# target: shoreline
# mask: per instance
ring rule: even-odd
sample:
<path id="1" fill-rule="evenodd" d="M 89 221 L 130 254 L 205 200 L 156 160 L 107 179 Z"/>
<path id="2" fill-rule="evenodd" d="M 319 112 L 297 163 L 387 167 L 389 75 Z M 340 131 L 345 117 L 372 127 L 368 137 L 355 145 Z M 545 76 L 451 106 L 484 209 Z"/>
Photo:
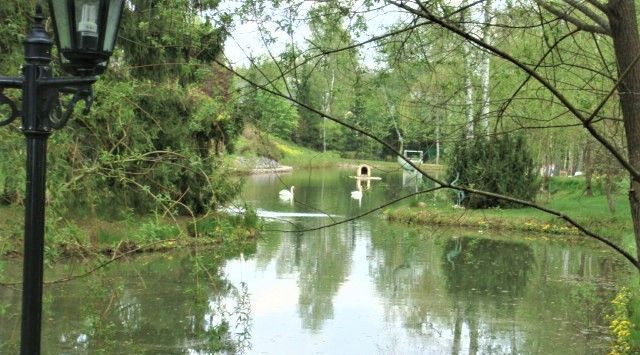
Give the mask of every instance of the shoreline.
<path id="1" fill-rule="evenodd" d="M 433 208 L 428 210 L 415 208 L 400 208 L 387 210 L 383 214 L 384 218 L 391 223 L 400 223 L 412 226 L 444 226 L 458 228 L 480 228 L 481 230 L 498 231 L 508 231 L 531 232 L 555 235 L 570 236 L 582 235 L 578 229 L 559 220 L 545 220 L 540 218 L 530 217 L 496 216 L 487 211 L 480 212 L 471 210 L 448 210 Z"/>
<path id="2" fill-rule="evenodd" d="M 280 173 L 284 173 L 291 172 L 295 169 L 291 166 L 281 165 L 280 166 L 273 168 L 255 168 L 248 171 L 249 174 L 265 174 Z"/>

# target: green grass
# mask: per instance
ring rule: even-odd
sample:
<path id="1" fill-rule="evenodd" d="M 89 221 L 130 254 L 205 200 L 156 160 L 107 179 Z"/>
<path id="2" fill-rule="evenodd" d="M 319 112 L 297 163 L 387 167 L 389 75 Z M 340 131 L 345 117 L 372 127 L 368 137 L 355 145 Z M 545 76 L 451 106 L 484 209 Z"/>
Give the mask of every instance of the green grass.
<path id="1" fill-rule="evenodd" d="M 541 205 L 563 213 L 591 230 L 621 243 L 630 250 L 634 250 L 633 229 L 627 199 L 621 188 L 613 197 L 616 207 L 614 212 L 610 212 L 606 197 L 598 185 L 594 183 L 594 196 L 588 197 L 584 195 L 584 178 L 552 178 L 550 184 L 550 193 L 545 193 L 539 196 L 537 203 Z M 469 210 L 451 208 L 450 200 L 440 204 L 422 207 L 404 207 L 387 210 L 386 215 L 390 220 L 413 224 L 431 224 L 530 231 L 535 231 L 547 233 L 555 233 L 578 234 L 577 230 L 573 229 L 564 221 L 557 217 L 533 208 L 501 209 Z"/>
<path id="2" fill-rule="evenodd" d="M 307 168 L 312 167 L 325 167 L 336 166 L 345 160 L 339 156 L 338 153 L 329 151 L 324 153 L 300 146 L 288 141 L 273 137 L 270 138 L 282 155 L 281 164 L 294 167 L 303 167 Z"/>
<path id="3" fill-rule="evenodd" d="M 23 236 L 23 226 L 24 210 L 20 208 L 16 208 L 12 206 L 0 206 L 0 216 L 2 216 L 2 220 L 0 222 L 0 255 L 12 254 L 20 251 L 22 247 L 21 243 Z"/>
<path id="4" fill-rule="evenodd" d="M 606 196 L 602 191 L 601 181 L 596 178 L 593 184 L 593 196 L 586 196 L 584 192 L 585 182 L 584 178 L 558 178 L 551 179 L 550 185 L 551 197 L 547 202 L 546 206 L 565 213 L 573 218 L 578 222 L 599 233 L 627 243 L 633 240 L 633 228 L 628 199 L 624 189 L 625 181 L 621 182 L 616 192 L 611 196 L 615 208 L 614 212 L 610 210 Z M 630 246 L 636 244 L 632 242 Z"/>
<path id="5" fill-rule="evenodd" d="M 246 167 L 241 166 L 237 166 L 236 160 L 240 157 L 249 158 L 265 157 L 277 160 L 283 165 L 290 166 L 294 168 L 355 167 L 360 164 L 368 164 L 377 169 L 390 170 L 398 170 L 399 166 L 395 158 L 387 161 L 379 160 L 358 159 L 342 157 L 340 152 L 331 151 L 323 152 L 318 151 L 298 145 L 290 141 L 279 138 L 268 134 L 260 133 L 252 126 L 246 126 L 242 133 L 234 143 L 236 153 L 226 157 L 230 165 L 240 172 L 249 172 Z M 424 164 L 421 167 L 427 171 L 443 171 L 444 165 Z"/>
<path id="6" fill-rule="evenodd" d="M 300 146 L 292 142 L 280 139 L 276 137 L 263 135 L 258 137 L 249 130 L 249 133 L 245 133 L 246 137 L 241 135 L 236 142 L 236 154 L 226 156 L 227 162 L 237 170 L 242 172 L 247 168 L 243 166 L 237 166 L 236 160 L 240 157 L 252 159 L 260 157 L 267 157 L 279 161 L 280 165 L 290 166 L 296 168 L 317 168 L 338 166 L 345 161 L 335 152 L 328 152 L 324 153 Z"/>
<path id="7" fill-rule="evenodd" d="M 45 256 L 50 262 L 64 256 L 84 256 L 132 252 L 149 252 L 165 250 L 197 243 L 203 245 L 242 244 L 246 241 L 255 241 L 259 221 L 254 213 L 246 216 L 233 216 L 213 214 L 202 221 L 215 221 L 215 224 L 205 223 L 198 229 L 197 235 L 193 234 L 191 226 L 194 222 L 192 218 L 181 217 L 176 220 L 154 216 L 132 216 L 128 218 L 107 220 L 95 217 L 80 217 L 73 213 L 67 218 L 57 218 L 49 212 L 46 220 L 45 243 Z M 23 247 L 22 225 L 23 209 L 15 206 L 0 206 L 0 212 L 4 218 L 0 224 L 0 256 L 22 255 Z"/>

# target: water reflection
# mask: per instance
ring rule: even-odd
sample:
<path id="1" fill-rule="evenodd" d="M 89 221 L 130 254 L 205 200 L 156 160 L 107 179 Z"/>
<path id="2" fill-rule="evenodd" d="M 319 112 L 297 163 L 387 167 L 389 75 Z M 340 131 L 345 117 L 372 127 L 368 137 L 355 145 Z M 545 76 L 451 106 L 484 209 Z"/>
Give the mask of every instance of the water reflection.
<path id="1" fill-rule="evenodd" d="M 447 291 L 455 298 L 472 296 L 473 300 L 494 302 L 497 308 L 509 307 L 514 305 L 514 299 L 519 298 L 526 289 L 528 278 L 535 261 L 531 247 L 525 244 L 498 240 L 465 237 L 459 238 L 455 237 L 447 240 L 444 247 L 442 264 Z"/>
<path id="2" fill-rule="evenodd" d="M 46 288 L 43 321 L 43 348 L 47 354 L 91 354 L 95 353 L 112 354 L 210 354 L 222 352 L 240 352 L 250 347 L 251 308 L 246 285 L 233 285 L 225 281 L 218 272 L 220 266 L 212 264 L 205 254 L 199 256 L 187 255 L 160 257 L 145 257 L 121 263 L 113 270 L 101 275 Z M 9 325 L 17 323 L 17 309 L 13 308 L 11 317 L 0 316 L 0 354 L 17 353 L 19 335 L 15 328 Z"/>
<path id="3" fill-rule="evenodd" d="M 349 274 L 354 244 L 349 231 L 344 231 L 348 226 L 344 225 L 339 228 L 325 229 L 312 238 L 306 238 L 299 260 L 299 285 L 300 291 L 298 307 L 303 327 L 312 330 L 317 330 L 321 328 L 325 320 L 333 318 L 333 300 L 340 286 Z"/>
<path id="4" fill-rule="evenodd" d="M 372 237 L 376 253 L 376 262 L 372 272 L 377 281 L 376 288 L 390 302 L 384 316 L 388 322 L 401 323 L 431 351 L 439 353 L 492 353 L 554 353 L 559 347 L 568 353 L 606 352 L 608 340 L 603 314 L 613 293 L 612 285 L 608 282 L 612 271 L 592 265 L 592 276 L 570 283 L 560 280 L 563 261 L 562 246 L 548 245 L 542 241 L 523 243 L 480 237 L 422 236 L 418 233 L 394 236 Z M 580 265 L 581 255 L 590 254 L 592 259 L 609 260 L 601 254 L 573 246 L 569 264 Z M 619 277 L 625 267 L 616 262 L 617 268 L 613 273 Z M 574 280 L 581 268 L 577 267 L 572 273 Z"/>
<path id="5" fill-rule="evenodd" d="M 452 299 L 454 320 L 452 354 L 459 354 L 462 346 L 462 329 L 464 324 L 468 332 L 468 354 L 477 354 L 480 349 L 482 353 L 517 353 L 518 334 L 514 322 L 509 334 L 503 339 L 492 331 L 490 339 L 481 339 L 485 325 L 480 323 L 483 318 L 507 318 L 514 313 L 526 289 L 530 272 L 535 261 L 532 249 L 526 244 L 475 238 L 451 238 L 445 245 L 443 255 L 443 266 L 446 289 Z M 488 315 L 479 314 L 486 311 Z"/>
<path id="6" fill-rule="evenodd" d="M 513 235 L 490 236 L 456 230 L 413 228 L 387 224 L 377 216 L 307 233 L 301 230 L 327 223 L 328 218 L 310 218 L 300 213 L 328 212 L 334 216 L 351 216 L 361 211 L 349 198 L 354 183 L 348 172 L 314 173 L 272 178 L 258 177 L 247 186 L 246 199 L 255 206 L 269 211 L 290 213 L 286 222 L 275 227 L 298 230 L 293 233 L 274 232 L 264 236 L 255 247 L 225 258 L 209 253 L 179 253 L 147 256 L 112 265 L 104 272 L 46 289 L 43 343 L 51 354 L 200 354 L 241 352 L 275 354 L 339 353 L 344 354 L 396 353 L 401 354 L 544 354 L 561 352 L 565 354 L 605 353 L 610 345 L 604 316 L 615 289 L 628 271 L 627 265 L 607 251 L 592 246 Z M 0 287 L 0 349 L 0 353 L 17 353 L 19 291 Z M 383 181 L 372 185 L 362 202 L 365 210 L 408 190 L 402 187 L 402 175 L 383 175 Z M 279 203 L 278 190 L 295 184 L 295 205 Z M 66 275 L 79 265 L 61 265 L 46 276 Z"/>

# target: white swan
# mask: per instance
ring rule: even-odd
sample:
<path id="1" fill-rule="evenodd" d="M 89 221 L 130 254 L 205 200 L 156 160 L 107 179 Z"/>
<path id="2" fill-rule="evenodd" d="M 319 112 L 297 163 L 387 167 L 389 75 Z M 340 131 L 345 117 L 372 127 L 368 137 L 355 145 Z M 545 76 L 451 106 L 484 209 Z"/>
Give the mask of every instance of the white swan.
<path id="1" fill-rule="evenodd" d="M 359 183 L 357 186 L 358 190 L 355 191 L 351 191 L 351 198 L 358 201 L 360 207 L 361 207 L 363 194 L 362 189 L 362 187 Z"/>
<path id="2" fill-rule="evenodd" d="M 291 186 L 289 190 L 284 189 L 279 192 L 279 198 L 284 201 L 292 201 L 294 196 L 294 186 Z"/>

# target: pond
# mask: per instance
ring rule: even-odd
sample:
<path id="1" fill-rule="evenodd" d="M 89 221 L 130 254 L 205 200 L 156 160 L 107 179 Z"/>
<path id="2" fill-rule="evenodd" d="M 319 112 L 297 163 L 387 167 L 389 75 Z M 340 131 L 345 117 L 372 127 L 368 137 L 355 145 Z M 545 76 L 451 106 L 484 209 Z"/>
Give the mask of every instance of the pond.
<path id="1" fill-rule="evenodd" d="M 223 259 L 206 250 L 147 255 L 115 263 L 95 275 L 45 287 L 43 325 L 43 354 L 203 354 L 239 352 L 261 354 L 567 354 L 606 353 L 611 341 L 607 330 L 610 301 L 631 270 L 624 260 L 598 244 L 583 243 L 571 238 L 508 234 L 497 235 L 481 230 L 460 230 L 441 228 L 412 228 L 387 223 L 376 213 L 328 228 L 306 231 L 357 215 L 417 189 L 415 178 L 399 172 L 374 170 L 373 174 L 383 179 L 362 187 L 362 199 L 353 199 L 351 191 L 359 191 L 351 170 L 308 170 L 286 175 L 260 175 L 248 177 L 242 201 L 259 209 L 259 214 L 269 217 L 268 232 L 253 247 Z M 19 340 L 19 292 L 12 288 L 0 287 L 0 353 L 16 353 Z M 81 270 L 77 263 L 66 263 L 47 270 L 46 278 L 51 280 Z M 279 191 L 294 185 L 294 202 L 280 200 Z M 18 272 L 19 265 L 8 264 L 4 272 Z M 441 196 L 423 196 L 427 205 Z"/>

